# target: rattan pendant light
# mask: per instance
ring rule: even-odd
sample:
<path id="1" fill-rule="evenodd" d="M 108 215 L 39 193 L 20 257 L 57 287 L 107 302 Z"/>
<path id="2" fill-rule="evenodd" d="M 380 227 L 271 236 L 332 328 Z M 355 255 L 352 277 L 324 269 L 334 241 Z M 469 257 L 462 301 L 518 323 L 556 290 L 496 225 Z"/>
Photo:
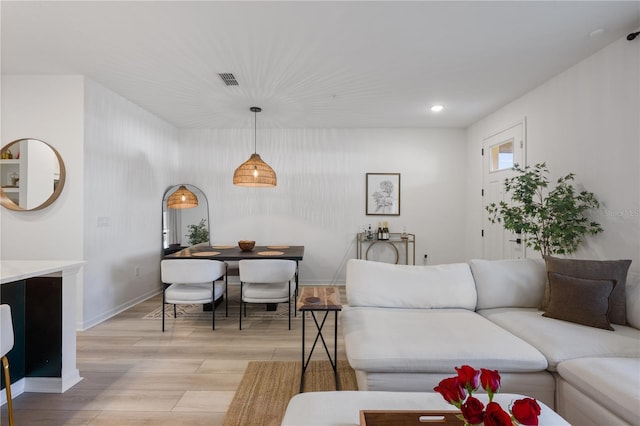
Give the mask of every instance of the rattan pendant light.
<path id="1" fill-rule="evenodd" d="M 167 199 L 167 208 L 180 209 L 194 208 L 198 206 L 198 199 L 196 195 L 192 192 L 187 189 L 183 184 Z"/>
<path id="2" fill-rule="evenodd" d="M 275 187 L 277 183 L 276 173 L 268 164 L 264 162 L 256 151 L 257 127 L 257 113 L 262 111 L 260 107 L 251 107 L 250 111 L 254 112 L 254 152 L 247 161 L 243 163 L 234 171 L 233 184 L 238 186 L 257 187 Z"/>

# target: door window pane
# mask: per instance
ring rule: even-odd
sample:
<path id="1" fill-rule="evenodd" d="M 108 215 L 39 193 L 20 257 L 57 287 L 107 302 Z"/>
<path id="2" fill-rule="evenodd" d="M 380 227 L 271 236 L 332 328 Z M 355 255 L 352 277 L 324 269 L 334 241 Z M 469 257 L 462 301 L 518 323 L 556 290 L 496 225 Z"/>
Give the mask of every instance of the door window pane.
<path id="1" fill-rule="evenodd" d="M 490 168 L 491 172 L 499 171 L 513 168 L 514 164 L 514 142 L 512 138 L 511 140 L 495 145 L 491 147 Z"/>

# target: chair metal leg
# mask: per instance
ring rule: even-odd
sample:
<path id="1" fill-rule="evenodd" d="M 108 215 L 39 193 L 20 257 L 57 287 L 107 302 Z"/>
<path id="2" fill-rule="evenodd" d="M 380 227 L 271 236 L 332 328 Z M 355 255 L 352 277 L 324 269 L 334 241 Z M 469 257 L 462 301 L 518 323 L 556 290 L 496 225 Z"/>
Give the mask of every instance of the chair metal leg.
<path id="1" fill-rule="evenodd" d="M 10 377 L 8 360 L 6 356 L 3 356 L 1 359 L 4 372 L 5 383 L 5 387 L 7 399 L 7 405 L 9 421 L 9 426 L 14 426 L 13 409 L 12 405 L 11 386 L 11 382 Z"/>
<path id="2" fill-rule="evenodd" d="M 242 281 L 240 282 L 241 286 L 240 300 L 239 319 L 239 330 L 242 330 L 242 316 L 243 298 L 243 283 Z"/>
<path id="3" fill-rule="evenodd" d="M 225 317 L 228 317 L 228 304 L 229 300 L 228 295 L 228 276 L 226 272 L 225 275 Z"/>
<path id="4" fill-rule="evenodd" d="M 173 304 L 174 315 L 174 319 L 178 318 L 177 317 L 177 315 L 176 304 Z"/>
<path id="5" fill-rule="evenodd" d="M 295 287 L 295 294 L 294 303 L 297 304 L 298 296 L 298 283 L 299 279 L 298 274 L 298 270 L 299 264 L 298 266 L 298 261 L 296 261 L 296 266 L 294 275 Z M 297 316 L 297 310 L 294 304 L 294 316 L 298 317 Z"/>
<path id="6" fill-rule="evenodd" d="M 291 330 L 291 287 L 291 283 L 289 280 L 288 287 L 288 293 L 289 291 L 288 302 L 289 306 L 288 307 L 288 316 L 289 330 Z"/>
<path id="7" fill-rule="evenodd" d="M 214 280 L 211 284 L 211 329 L 214 330 L 216 329 L 216 283 Z"/>
<path id="8" fill-rule="evenodd" d="M 163 288 L 162 301 L 162 332 L 166 331 L 165 330 L 165 288 Z M 164 284 L 163 285 L 164 287 Z"/>

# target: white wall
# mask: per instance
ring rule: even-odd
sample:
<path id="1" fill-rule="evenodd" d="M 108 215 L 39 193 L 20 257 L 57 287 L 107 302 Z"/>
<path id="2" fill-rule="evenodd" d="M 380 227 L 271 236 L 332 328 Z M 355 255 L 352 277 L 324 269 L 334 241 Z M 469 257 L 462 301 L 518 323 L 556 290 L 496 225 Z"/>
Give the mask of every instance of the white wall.
<path id="1" fill-rule="evenodd" d="M 574 256 L 580 258 L 609 259 L 632 259 L 631 271 L 637 276 L 640 265 L 640 43 L 620 39 L 469 128 L 467 134 L 467 197 L 468 203 L 467 230 L 467 258 L 482 257 L 482 245 L 478 232 L 482 227 L 482 202 L 479 193 L 482 171 L 479 151 L 483 137 L 527 116 L 527 156 L 529 165 L 545 161 L 554 178 L 572 172 L 576 174 L 576 183 L 595 193 L 602 207 L 591 216 L 603 226 L 605 232 L 589 238 Z"/>
<path id="2" fill-rule="evenodd" d="M 89 327 L 159 291 L 159 265 L 162 243 L 162 231 L 161 216 L 163 195 L 168 186 L 176 182 L 178 165 L 177 150 L 178 132 L 176 128 L 95 82 L 86 79 L 85 158 L 84 257 L 87 261 L 84 271 L 83 314 L 82 328 Z"/>
<path id="3" fill-rule="evenodd" d="M 301 282 L 306 283 L 344 283 L 346 259 L 355 257 L 355 233 L 364 225 L 382 220 L 388 220 L 392 232 L 401 232 L 404 226 L 417 237 L 416 264 L 422 264 L 424 252 L 429 254 L 429 263 L 443 263 L 463 260 L 465 252 L 462 243 L 464 235 L 464 170 L 460 165 L 465 155 L 464 130 L 450 129 L 262 129 L 258 128 L 258 152 L 277 172 L 278 184 L 276 188 L 249 188 L 232 186 L 232 178 L 235 168 L 247 159 L 253 151 L 253 129 L 239 130 L 220 129 L 182 130 L 180 147 L 181 181 L 201 187 L 209 199 L 212 224 L 212 243 L 234 243 L 241 239 L 254 239 L 259 244 L 292 244 L 305 246 L 305 256 L 301 266 Z M 401 216 L 365 216 L 365 176 L 367 172 L 401 172 Z"/>
<path id="4" fill-rule="evenodd" d="M 57 201 L 43 210 L 31 212 L 16 212 L 0 207 L 1 236 L 0 255 L 1 259 L 22 260 L 36 259 L 55 260 L 83 260 L 83 219 L 84 199 L 83 188 L 84 150 L 83 146 L 84 94 L 84 79 L 80 76 L 46 76 L 2 75 L 2 113 L 1 128 L 2 146 L 21 138 L 31 138 L 43 140 L 58 150 L 65 162 L 67 175 L 65 187 Z"/>
<path id="5" fill-rule="evenodd" d="M 482 169 L 478 150 L 485 135 L 527 116 L 528 164 L 545 161 L 555 176 L 574 171 L 578 183 L 597 194 L 603 206 L 593 217 L 603 225 L 605 233 L 590 238 L 575 256 L 606 259 L 632 258 L 631 269 L 637 278 L 640 262 L 640 82 L 640 45 L 621 39 L 467 129 L 258 129 L 258 152 L 278 172 L 279 186 L 271 190 L 233 187 L 232 171 L 253 152 L 253 130 L 214 129 L 178 130 L 116 94 L 80 76 L 2 76 L 2 144 L 24 137 L 43 139 L 60 151 L 67 168 L 67 183 L 58 202 L 39 212 L 14 212 L 0 208 L 0 256 L 4 259 L 85 259 L 80 327 L 89 327 L 159 289 L 158 263 L 161 243 L 161 200 L 165 189 L 174 183 L 187 182 L 203 188 L 210 201 L 213 243 L 233 243 L 240 239 L 254 239 L 260 244 L 303 244 L 306 251 L 301 273 L 302 283 L 343 283 L 345 259 L 355 257 L 354 234 L 364 225 L 388 219 L 392 231 L 399 232 L 403 226 L 417 235 L 417 264 L 427 252 L 431 264 L 481 257 L 482 202 L 479 196 Z M 365 176 L 366 172 L 400 172 L 402 177 L 401 217 L 365 216 Z"/>
<path id="6" fill-rule="evenodd" d="M 2 80 L 2 145 L 20 138 L 34 138 L 46 141 L 59 151 L 65 163 L 67 174 L 65 187 L 57 201 L 43 210 L 34 212 L 16 212 L 0 208 L 1 259 L 85 260 L 78 291 L 78 328 L 87 328 L 159 291 L 159 261 L 161 253 L 161 217 L 162 197 L 166 188 L 176 181 L 178 164 L 176 147 L 178 139 L 177 129 L 107 89 L 81 76 L 21 76 L 3 75 Z"/>
<path id="7" fill-rule="evenodd" d="M 86 259 L 79 296 L 79 328 L 87 328 L 159 290 L 158 262 L 161 244 L 161 200 L 166 187 L 182 181 L 200 186 L 210 199 L 213 241 L 228 242 L 251 238 L 263 243 L 303 244 L 307 247 L 302 269 L 303 283 L 344 282 L 344 261 L 355 256 L 354 235 L 364 225 L 388 219 L 392 231 L 400 232 L 403 226 L 417 235 L 417 263 L 428 252 L 430 263 L 441 263 L 461 260 L 462 222 L 464 218 L 464 172 L 455 166 L 464 157 L 465 143 L 463 130 L 415 129 L 343 129 L 259 130 L 259 152 L 277 171 L 280 185 L 274 189 L 235 188 L 231 181 L 234 168 L 249 157 L 253 143 L 253 130 L 185 130 L 179 139 L 178 130 L 102 86 L 80 76 L 3 76 L 2 142 L 25 137 L 39 138 L 59 149 L 67 168 L 67 183 L 58 202 L 40 212 L 13 212 L 2 208 L 2 259 Z M 401 217 L 366 216 L 364 210 L 365 172 L 398 172 L 402 174 Z"/>

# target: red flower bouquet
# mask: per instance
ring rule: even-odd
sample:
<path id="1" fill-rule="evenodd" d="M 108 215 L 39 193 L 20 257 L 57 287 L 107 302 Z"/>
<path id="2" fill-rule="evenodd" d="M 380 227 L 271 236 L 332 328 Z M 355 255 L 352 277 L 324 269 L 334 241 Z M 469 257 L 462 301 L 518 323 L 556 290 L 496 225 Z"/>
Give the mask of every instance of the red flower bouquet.
<path id="1" fill-rule="evenodd" d="M 500 376 L 498 371 L 483 369 L 477 370 L 467 365 L 456 367 L 457 376 L 444 379 L 433 390 L 440 393 L 446 401 L 458 408 L 461 412 L 460 418 L 468 425 L 503 426 L 521 425 L 532 426 L 538 426 L 538 417 L 541 411 L 537 401 L 531 398 L 525 398 L 514 401 L 507 412 L 497 403 L 493 401 L 493 397 L 500 387 Z M 471 395 L 480 388 L 487 392 L 489 400 L 487 406 Z"/>

